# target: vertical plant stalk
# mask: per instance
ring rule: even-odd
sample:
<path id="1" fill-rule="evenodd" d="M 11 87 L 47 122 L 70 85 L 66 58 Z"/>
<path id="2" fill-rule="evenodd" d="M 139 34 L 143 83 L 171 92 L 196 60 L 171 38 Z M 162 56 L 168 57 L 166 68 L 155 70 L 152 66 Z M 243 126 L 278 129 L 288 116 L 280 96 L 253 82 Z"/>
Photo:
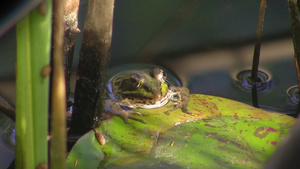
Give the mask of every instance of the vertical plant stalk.
<path id="1" fill-rule="evenodd" d="M 47 69 L 49 68 L 50 60 L 51 37 L 52 29 L 52 0 L 46 0 L 34 11 L 30 15 L 35 17 L 35 21 L 31 23 L 31 28 L 32 46 L 31 50 L 32 54 L 32 61 L 31 59 L 32 67 L 32 82 L 33 110 L 34 134 L 35 156 L 35 161 L 36 165 L 43 163 L 48 162 L 48 143 L 47 139 L 48 131 L 48 121 L 49 99 L 49 75 Z"/>
<path id="2" fill-rule="evenodd" d="M 295 64 L 297 72 L 297 78 L 299 92 L 300 90 L 300 31 L 299 10 L 297 4 L 297 0 L 288 0 L 289 13 L 291 26 L 291 31 L 292 33 L 294 50 Z M 297 116 L 300 112 L 300 98 L 299 101 L 297 111 Z"/>
<path id="3" fill-rule="evenodd" d="M 70 82 L 72 67 L 74 52 L 76 40 L 76 36 L 80 31 L 77 26 L 78 26 L 78 16 L 79 0 L 66 0 L 64 7 L 64 49 L 64 67 L 65 71 L 66 87 L 66 97 L 68 98 L 70 91 Z"/>
<path id="4" fill-rule="evenodd" d="M 34 151 L 33 132 L 32 119 L 33 121 L 32 108 L 32 89 L 31 82 L 32 84 L 31 75 L 31 60 L 30 37 L 30 21 L 29 16 L 27 16 L 17 24 L 16 31 L 17 29 L 17 75 L 16 84 L 17 86 L 16 111 L 16 165 L 15 163 L 16 168 L 20 168 L 27 169 L 34 168 Z"/>
<path id="5" fill-rule="evenodd" d="M 53 38 L 53 46 L 54 44 L 53 53 L 53 65 L 52 82 L 51 115 L 51 134 L 52 136 L 50 144 L 50 165 L 51 169 L 65 169 L 66 151 L 66 91 L 63 62 L 64 62 L 63 53 L 63 35 L 64 31 L 63 26 L 64 1 L 58 0 L 53 0 L 54 8 L 54 15 Z"/>
<path id="6" fill-rule="evenodd" d="M 261 0 L 259 16 L 258 23 L 256 38 L 256 42 L 254 50 L 252 66 L 251 80 L 253 84 L 252 89 L 252 103 L 254 107 L 258 107 L 257 86 L 257 84 L 259 81 L 257 74 L 258 74 L 259 60 L 260 56 L 261 42 L 263 29 L 263 25 L 265 12 L 266 4 L 266 0 Z"/>
<path id="7" fill-rule="evenodd" d="M 84 28 L 84 32 L 82 44 L 80 52 L 80 56 L 78 68 L 75 92 L 75 97 L 74 110 L 72 116 L 71 128 L 70 131 L 72 135 L 81 135 L 92 129 L 95 126 L 99 125 L 99 120 L 104 107 L 105 87 L 105 83 L 109 59 L 109 52 L 111 44 L 112 31 L 113 15 L 114 0 L 89 0 Z"/>
<path id="8" fill-rule="evenodd" d="M 21 21 L 17 25 L 17 85 L 16 128 L 17 141 L 16 160 L 16 168 L 34 168 L 42 163 L 47 163 L 48 159 L 48 145 L 47 141 L 48 127 L 48 106 L 49 78 L 47 75 L 43 74 L 45 67 L 49 67 L 51 39 L 51 26 L 52 4 L 51 0 L 46 0 Z"/>

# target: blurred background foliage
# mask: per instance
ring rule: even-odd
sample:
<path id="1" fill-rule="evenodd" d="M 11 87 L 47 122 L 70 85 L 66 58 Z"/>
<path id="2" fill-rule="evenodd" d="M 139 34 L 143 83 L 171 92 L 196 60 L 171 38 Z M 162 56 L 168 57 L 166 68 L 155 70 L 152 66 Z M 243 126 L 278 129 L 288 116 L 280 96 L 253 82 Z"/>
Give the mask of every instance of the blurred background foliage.
<path id="1" fill-rule="evenodd" d="M 141 61 L 144 61 L 145 51 L 149 51 L 149 43 L 159 42 L 160 46 L 153 48 L 153 56 L 157 56 L 161 55 L 165 56 L 206 50 L 222 46 L 233 46 L 253 42 L 255 37 L 259 7 L 260 1 L 238 1 L 230 0 L 222 2 L 210 1 L 187 0 L 141 1 L 129 0 L 125 1 L 119 0 L 115 1 L 114 21 L 113 36 L 111 52 L 111 66 Z M 287 2 L 279 0 L 267 1 L 263 36 L 263 40 L 285 37 L 290 36 L 290 30 L 288 14 Z M 14 28 L 0 38 L 1 63 L 0 61 L 0 78 L 9 78 L 14 77 L 14 66 L 16 54 Z M 83 31 L 83 21 L 87 4 L 87 0 L 81 0 L 81 4 L 79 14 L 79 28 Z M 82 32 L 78 36 L 77 44 L 81 44 Z M 76 52 L 77 56 L 81 46 L 77 45 Z M 166 35 L 163 40 L 158 35 Z M 75 61 L 74 66 L 78 65 Z"/>

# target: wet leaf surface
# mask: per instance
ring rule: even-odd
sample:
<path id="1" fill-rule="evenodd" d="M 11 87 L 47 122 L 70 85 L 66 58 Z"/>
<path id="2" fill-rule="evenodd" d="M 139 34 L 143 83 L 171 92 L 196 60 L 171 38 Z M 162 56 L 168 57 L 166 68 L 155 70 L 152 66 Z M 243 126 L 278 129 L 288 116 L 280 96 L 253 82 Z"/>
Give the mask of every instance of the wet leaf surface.
<path id="1" fill-rule="evenodd" d="M 106 141 L 106 145 L 100 145 L 96 138 L 93 130 L 82 137 L 74 146 L 69 155 L 67 162 L 68 168 L 80 168 L 149 168 L 182 168 L 184 167 L 197 168 L 261 168 L 266 161 L 275 150 L 278 145 L 295 121 L 294 118 L 278 113 L 273 113 L 263 110 L 254 108 L 248 105 L 234 101 L 218 97 L 197 94 L 193 94 L 190 99 L 189 108 L 193 115 L 184 114 L 179 110 L 172 112 L 170 116 L 163 113 L 167 108 L 167 106 L 158 109 L 136 110 L 143 114 L 143 116 L 135 115 L 146 120 L 147 124 L 129 120 L 129 124 L 125 124 L 119 117 L 113 117 L 103 122 L 101 126 L 95 129 L 104 136 Z"/>

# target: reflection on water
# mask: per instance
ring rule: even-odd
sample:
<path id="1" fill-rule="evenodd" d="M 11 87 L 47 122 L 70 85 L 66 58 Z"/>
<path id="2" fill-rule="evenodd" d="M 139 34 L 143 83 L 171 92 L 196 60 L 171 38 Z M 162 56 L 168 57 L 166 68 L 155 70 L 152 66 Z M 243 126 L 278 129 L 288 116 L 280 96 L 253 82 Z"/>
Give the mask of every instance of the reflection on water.
<path id="1" fill-rule="evenodd" d="M 15 136 L 14 122 L 11 120 L 6 116 L 1 113 L 0 114 L 0 156 L 0 168 L 7 168 L 10 164 L 14 158 Z"/>
<path id="2" fill-rule="evenodd" d="M 179 77 L 183 85 L 189 88 L 191 93 L 195 93 L 211 95 L 227 98 L 246 103 L 251 105 L 251 93 L 247 88 L 252 85 L 247 84 L 247 76 L 240 76 L 241 87 L 237 87 L 237 75 L 243 75 L 247 70 L 251 70 L 254 44 L 247 44 L 242 46 L 229 48 L 217 48 L 214 50 L 186 54 L 181 57 L 160 59 L 159 63 L 167 67 Z M 265 109 L 291 115 L 296 114 L 297 105 L 295 101 L 291 101 L 289 94 L 286 90 L 297 84 L 297 78 L 294 60 L 293 47 L 292 39 L 287 38 L 275 41 L 265 42 L 262 43 L 259 70 L 267 74 L 260 74 L 262 80 L 266 79 L 268 83 L 262 85 L 262 91 L 258 93 L 258 99 L 259 107 Z"/>
<path id="3" fill-rule="evenodd" d="M 272 80 L 271 75 L 270 75 L 267 73 L 259 70 L 257 76 L 258 80 L 257 82 L 252 82 L 251 77 L 251 70 L 243 70 L 236 75 L 236 87 L 241 88 L 239 89 L 244 90 L 247 92 L 251 92 L 252 90 L 252 86 L 256 83 L 256 85 L 258 93 L 263 93 L 269 91 L 274 86 Z"/>

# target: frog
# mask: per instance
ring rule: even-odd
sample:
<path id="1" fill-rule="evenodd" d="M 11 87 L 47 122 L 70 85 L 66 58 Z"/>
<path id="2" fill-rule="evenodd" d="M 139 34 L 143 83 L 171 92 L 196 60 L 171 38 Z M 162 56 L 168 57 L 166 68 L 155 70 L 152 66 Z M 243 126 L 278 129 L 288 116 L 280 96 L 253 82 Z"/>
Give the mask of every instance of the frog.
<path id="1" fill-rule="evenodd" d="M 133 109 L 149 109 L 158 108 L 164 106 L 168 103 L 172 103 L 166 108 L 171 108 L 163 112 L 167 115 L 170 115 L 170 113 L 180 108 L 182 112 L 188 114 L 192 114 L 187 108 L 189 101 L 189 97 L 190 93 L 188 88 L 175 86 L 171 85 L 167 82 L 167 75 L 162 69 L 158 68 L 154 68 L 152 69 L 148 69 L 134 70 L 123 73 L 118 74 L 114 76 L 109 80 L 108 85 L 109 87 L 108 92 L 111 97 L 107 97 L 105 100 L 105 113 L 111 113 L 120 117 L 126 123 L 128 123 L 128 119 L 134 120 L 146 124 L 147 122 L 140 118 L 136 117 L 136 115 L 143 115 L 138 111 L 133 111 Z"/>

